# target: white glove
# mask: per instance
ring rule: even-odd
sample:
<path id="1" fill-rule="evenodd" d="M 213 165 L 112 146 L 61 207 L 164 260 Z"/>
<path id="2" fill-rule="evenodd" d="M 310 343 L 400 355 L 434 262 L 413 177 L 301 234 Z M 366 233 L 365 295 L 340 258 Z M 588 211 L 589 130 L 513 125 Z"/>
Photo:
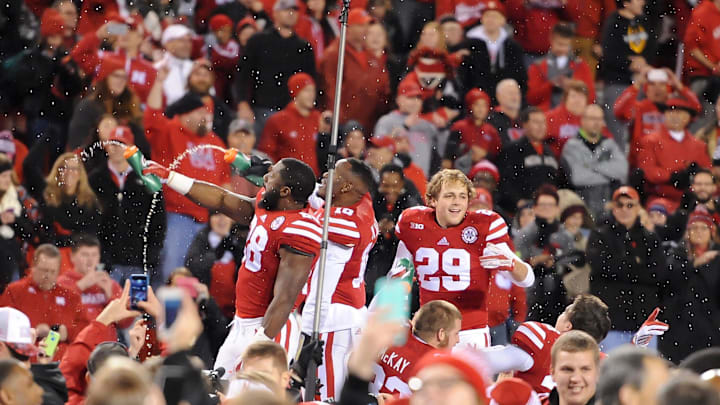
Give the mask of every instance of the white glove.
<path id="1" fill-rule="evenodd" d="M 655 309 L 648 318 L 641 326 L 640 328 L 633 337 L 632 341 L 633 345 L 647 347 L 654 336 L 661 336 L 669 329 L 669 325 L 663 322 L 655 320 L 658 314 L 659 314 L 660 308 L 655 308 Z"/>

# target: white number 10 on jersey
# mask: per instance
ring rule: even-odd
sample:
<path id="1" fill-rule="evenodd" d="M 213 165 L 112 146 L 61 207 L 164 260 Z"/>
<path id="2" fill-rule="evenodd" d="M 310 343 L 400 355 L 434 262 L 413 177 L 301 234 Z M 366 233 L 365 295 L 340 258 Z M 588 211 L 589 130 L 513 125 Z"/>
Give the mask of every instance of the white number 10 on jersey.
<path id="1" fill-rule="evenodd" d="M 418 274 L 418 278 L 421 287 L 429 291 L 440 291 L 441 286 L 448 291 L 461 291 L 470 286 L 470 255 L 466 250 L 462 249 L 451 248 L 444 251 L 441 256 L 434 248 L 419 248 L 415 253 L 416 270 Z M 431 276 L 441 270 L 448 275 L 442 276 Z M 426 264 L 418 264 L 424 262 Z M 457 276 L 455 280 L 453 276 Z"/>

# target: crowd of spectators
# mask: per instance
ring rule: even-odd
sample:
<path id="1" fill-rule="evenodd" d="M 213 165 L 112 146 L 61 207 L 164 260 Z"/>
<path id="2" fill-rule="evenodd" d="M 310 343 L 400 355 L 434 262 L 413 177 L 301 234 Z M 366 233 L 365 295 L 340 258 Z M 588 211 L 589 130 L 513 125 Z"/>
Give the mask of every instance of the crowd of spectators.
<path id="1" fill-rule="evenodd" d="M 236 173 L 219 152 L 227 148 L 272 161 L 291 156 L 309 164 L 319 179 L 327 169 L 334 99 L 340 96 L 338 156 L 363 159 L 374 171 L 379 188 L 371 192 L 379 233 L 365 271 L 369 304 L 375 282 L 389 272 L 398 243 L 394 227 L 404 209 L 424 204 L 428 179 L 441 168 L 460 168 L 477 188 L 470 209 L 493 209 L 507 220 L 519 255 L 534 268 L 537 282 L 526 290 L 494 277 L 489 307 L 494 345 L 506 344 L 520 321 L 531 320 L 553 324 L 575 297 L 590 292 L 608 304 L 611 327 L 599 348 L 607 352 L 627 342 L 657 306 L 671 330 L 650 344 L 676 365 L 720 341 L 720 189 L 720 107 L 720 0 L 683 1 L 641 0 L 352 0 L 348 14 L 342 94 L 336 95 L 340 3 L 332 0 L 228 0 L 138 1 L 8 0 L 0 12 L 0 303 L 25 313 L 0 308 L 0 358 L 34 359 L 30 371 L 43 389 L 43 404 L 104 404 L 108 392 L 129 392 L 152 403 L 207 400 L 199 369 L 211 367 L 233 317 L 236 279 L 248 229 L 220 213 L 208 211 L 169 189 L 155 194 L 127 162 L 124 145 L 136 145 L 144 156 L 184 174 L 254 198 L 260 187 Z M 597 344 L 572 335 L 553 355 L 589 353 L 583 384 L 592 384 L 592 396 L 606 404 L 655 403 L 651 398 L 667 378 L 667 365 L 648 352 L 619 349 L 599 366 Z M 195 308 L 180 315 L 184 328 L 170 336 L 156 336 L 152 316 L 131 322 L 139 313 L 127 309 L 127 280 L 136 273 L 147 273 L 154 288 L 193 278 Z M 348 392 L 363 386 L 368 360 L 373 361 L 395 326 L 368 328 L 349 364 Z M 0 403 L 39 403 L 19 398 L 18 380 L 29 378 L 19 363 L 0 359 Z M 674 403 L 708 388 L 684 373 L 663 388 L 660 403 Z M 43 340 L 51 330 L 60 334 L 60 346 L 54 359 L 40 358 L 23 344 Z M 479 400 L 487 399 L 481 379 L 460 365 L 456 377 L 469 382 Z M 245 356 L 275 359 L 274 366 L 287 363 L 272 347 Z M 146 361 L 148 368 L 122 361 L 105 363 L 112 352 Z M 284 391 L 288 369 L 269 369 L 278 379 L 265 384 Z M 574 382 L 563 381 L 558 367 L 558 392 L 572 397 Z M 19 323 L 35 331 L 21 340 L 9 335 Z M 178 163 L 173 160 L 198 144 L 218 147 L 195 150 Z M 141 310 L 158 316 L 157 302 L 147 302 Z M 231 403 L 268 403 L 262 395 Z M 522 389 L 510 378 L 507 391 Z"/>

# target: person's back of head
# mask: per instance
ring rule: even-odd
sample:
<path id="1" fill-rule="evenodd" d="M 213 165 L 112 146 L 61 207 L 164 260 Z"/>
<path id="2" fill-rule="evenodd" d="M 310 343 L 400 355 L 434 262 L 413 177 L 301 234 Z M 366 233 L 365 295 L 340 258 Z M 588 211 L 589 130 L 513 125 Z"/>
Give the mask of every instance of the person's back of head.
<path id="1" fill-rule="evenodd" d="M 90 355 L 87 362 L 87 370 L 90 375 L 94 375 L 96 373 L 104 366 L 107 361 L 113 357 L 122 357 L 129 358 L 127 348 L 119 342 L 104 342 L 97 345 Z"/>
<path id="2" fill-rule="evenodd" d="M 580 330 L 586 332 L 595 339 L 598 343 L 605 339 L 611 326 L 611 322 L 607 305 L 599 298 L 595 296 L 587 294 L 583 294 L 576 297 L 568 312 L 568 318 L 572 325 L 573 330 Z"/>
<path id="3" fill-rule="evenodd" d="M 461 313 L 452 303 L 442 300 L 435 300 L 427 303 L 420 307 L 413 318 L 412 322 L 413 326 L 413 334 L 433 346 L 440 348 L 451 348 L 457 343 L 456 339 L 453 335 L 458 332 L 462 317 Z"/>
<path id="4" fill-rule="evenodd" d="M 306 204 L 310 195 L 314 190 L 316 177 L 311 167 L 302 161 L 292 158 L 285 158 L 281 160 L 284 166 L 282 177 L 284 180 L 284 185 L 288 186 L 291 190 L 291 196 L 294 201 L 301 204 Z"/>
<path id="5" fill-rule="evenodd" d="M 148 372 L 138 363 L 132 360 L 115 356 L 107 361 L 104 365 L 95 375 L 88 388 L 85 405 L 135 405 L 144 404 L 151 391 L 151 378 Z"/>
<path id="6" fill-rule="evenodd" d="M 674 405 L 681 404 L 704 405 L 720 405 L 720 395 L 713 387 L 710 383 L 702 380 L 695 374 L 688 371 L 682 371 L 672 377 L 660 390 L 657 395 L 658 401 L 658 405 Z"/>
<path id="7" fill-rule="evenodd" d="M 17 360 L 13 359 L 4 359 L 0 361 L 0 404 L 5 405 L 38 405 L 42 404 L 43 390 L 34 380 L 32 375 L 26 366 Z"/>
<path id="8" fill-rule="evenodd" d="M 644 385 L 654 378 L 650 376 L 648 362 L 654 360 L 663 361 L 653 350 L 628 344 L 619 347 L 610 352 L 608 358 L 604 360 L 601 366 L 597 390 L 597 400 L 604 405 L 620 405 L 626 403 L 628 395 L 640 394 Z M 654 383 L 662 384 L 659 378 L 655 378 Z"/>
<path id="9" fill-rule="evenodd" d="M 223 404 L 228 405 L 291 405 L 287 399 L 278 396 L 269 391 L 258 389 L 251 389 L 242 393 L 235 397 L 227 399 Z"/>

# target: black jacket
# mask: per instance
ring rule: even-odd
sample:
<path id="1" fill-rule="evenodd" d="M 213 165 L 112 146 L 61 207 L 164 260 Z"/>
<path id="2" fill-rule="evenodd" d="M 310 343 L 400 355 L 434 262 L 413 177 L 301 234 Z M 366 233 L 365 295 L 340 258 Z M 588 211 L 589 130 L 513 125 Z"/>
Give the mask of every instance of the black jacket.
<path id="1" fill-rule="evenodd" d="M 254 107 L 282 109 L 290 102 L 290 98 L 287 83 L 288 78 L 297 72 L 304 72 L 315 78 L 316 74 L 315 59 L 312 47 L 308 42 L 302 39 L 295 34 L 288 38 L 283 38 L 279 33 L 276 28 L 272 27 L 251 37 L 246 46 L 245 55 L 240 63 L 241 71 L 234 83 L 235 89 L 234 100 L 251 102 Z"/>
<path id="2" fill-rule="evenodd" d="M 717 346 L 720 341 L 720 288 L 720 255 L 703 266 L 696 267 L 688 256 L 685 246 L 681 245 L 669 252 L 668 263 L 669 283 L 664 301 L 665 308 L 662 319 L 667 321 L 671 326 L 660 341 L 659 346 L 661 353 L 677 364 L 692 352 L 711 346 Z M 720 250 L 720 246 L 712 245 L 709 250 Z"/>
<path id="3" fill-rule="evenodd" d="M 460 81 L 465 91 L 474 88 L 480 88 L 490 96 L 494 105 L 497 101 L 495 97 L 495 89 L 498 81 L 508 78 L 515 79 L 521 86 L 522 94 L 526 94 L 528 77 L 523 58 L 524 51 L 520 45 L 511 38 L 507 38 L 504 42 L 495 63 L 491 64 L 490 55 L 486 43 L 478 39 L 467 40 L 467 49 L 471 52 L 461 64 L 458 70 Z"/>
<path id="4" fill-rule="evenodd" d="M 512 143 L 514 139 L 519 139 L 519 136 L 511 136 L 510 132 L 522 134 L 523 130 L 519 121 L 520 120 L 514 120 L 496 107 L 489 115 L 487 121 L 497 129 L 502 143 L 502 147 L 506 147 Z"/>
<path id="5" fill-rule="evenodd" d="M 511 212 L 515 212 L 517 202 L 521 199 L 530 199 L 537 188 L 545 183 L 556 185 L 559 177 L 559 164 L 549 146 L 543 144 L 543 154 L 539 155 L 528 139 L 524 137 L 503 148 L 497 160 L 501 176 L 500 191 L 502 198 L 500 205 Z"/>
<path id="6" fill-rule="evenodd" d="M 560 400 L 557 388 L 553 388 L 548 397 L 547 400 L 546 404 L 549 405 L 558 405 L 560 404 Z M 587 401 L 585 405 L 591 405 L 595 404 L 595 395 Z"/>
<path id="7" fill-rule="evenodd" d="M 210 226 L 202 229 L 197 233 L 188 250 L 186 257 L 185 265 L 198 280 L 209 287 L 213 278 L 211 272 L 214 262 L 221 259 L 226 251 L 230 251 L 233 255 L 234 262 L 239 266 L 242 261 L 245 242 L 245 236 L 240 231 L 239 227 L 233 227 L 231 234 L 222 240 L 220 244 L 215 249 L 211 248 L 209 241 Z M 236 270 L 235 281 L 237 278 L 237 268 Z"/>
<path id="8" fill-rule="evenodd" d="M 47 364 L 31 364 L 31 371 L 34 380 L 43 390 L 43 405 L 63 405 L 68 399 L 68 392 L 65 378 L 59 368 L 59 362 L 55 362 Z"/>
<path id="9" fill-rule="evenodd" d="M 598 74 L 598 79 L 603 81 L 607 84 L 631 84 L 633 73 L 629 70 L 630 64 L 630 56 L 643 56 L 651 66 L 656 58 L 657 41 L 653 34 L 653 30 L 647 22 L 641 17 L 630 20 L 621 16 L 617 10 L 607 18 L 603 27 L 601 41 L 603 49 L 603 56 Z"/>
<path id="10" fill-rule="evenodd" d="M 608 305 L 613 330 L 628 331 L 635 331 L 661 302 L 663 288 L 667 282 L 668 273 L 664 254 L 660 246 L 660 241 L 656 235 L 642 227 L 639 220 L 628 230 L 611 217 L 605 224 L 592 232 L 589 238 L 587 250 L 587 257 L 591 267 L 590 286 L 591 293 L 597 296 Z"/>
<path id="11" fill-rule="evenodd" d="M 102 207 L 102 211 L 98 236 L 102 245 L 104 262 L 111 265 L 143 266 L 144 230 L 147 217 L 151 204 L 152 195 L 135 172 L 131 170 L 127 177 L 122 191 L 113 180 L 109 169 L 106 165 L 98 168 L 89 175 L 89 181 L 99 200 Z M 164 210 L 164 201 L 160 192 L 149 229 L 148 238 L 148 264 L 152 267 L 157 265 L 165 234 L 166 220 Z"/>

